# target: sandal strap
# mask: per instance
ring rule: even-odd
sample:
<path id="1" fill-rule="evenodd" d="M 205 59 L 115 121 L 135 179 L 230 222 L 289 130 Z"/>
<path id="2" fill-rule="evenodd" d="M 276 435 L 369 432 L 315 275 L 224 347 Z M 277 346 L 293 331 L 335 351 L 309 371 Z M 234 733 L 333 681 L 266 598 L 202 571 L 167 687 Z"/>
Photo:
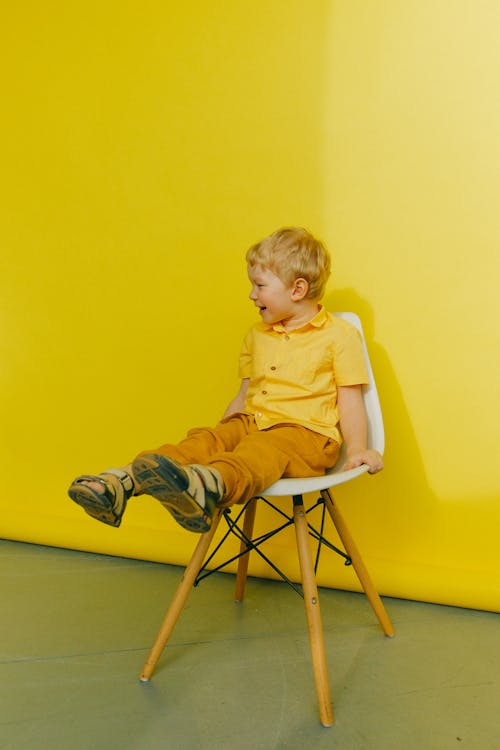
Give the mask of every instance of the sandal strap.
<path id="1" fill-rule="evenodd" d="M 106 487 L 108 483 L 99 475 L 81 475 L 74 480 L 73 484 L 77 484 L 91 482 L 98 482 Z"/>
<path id="2" fill-rule="evenodd" d="M 131 476 L 126 472 L 120 469 L 112 468 L 106 470 L 101 474 L 110 474 L 118 478 L 123 488 L 125 497 L 127 500 L 133 493 L 134 487 L 134 483 Z"/>

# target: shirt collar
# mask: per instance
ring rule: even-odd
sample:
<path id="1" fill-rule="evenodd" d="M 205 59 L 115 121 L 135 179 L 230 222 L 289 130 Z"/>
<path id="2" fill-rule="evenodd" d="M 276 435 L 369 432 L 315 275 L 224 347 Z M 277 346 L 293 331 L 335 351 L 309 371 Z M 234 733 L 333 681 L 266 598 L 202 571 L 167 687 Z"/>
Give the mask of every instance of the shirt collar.
<path id="1" fill-rule="evenodd" d="M 310 326 L 317 328 L 322 328 L 328 319 L 328 313 L 323 305 L 320 305 L 318 311 L 314 317 L 309 321 L 305 324 L 299 328 L 293 330 L 292 332 L 300 331 Z M 286 331 L 285 327 L 280 322 L 275 324 L 264 324 L 264 328 L 268 330 L 273 330 L 282 333 Z"/>

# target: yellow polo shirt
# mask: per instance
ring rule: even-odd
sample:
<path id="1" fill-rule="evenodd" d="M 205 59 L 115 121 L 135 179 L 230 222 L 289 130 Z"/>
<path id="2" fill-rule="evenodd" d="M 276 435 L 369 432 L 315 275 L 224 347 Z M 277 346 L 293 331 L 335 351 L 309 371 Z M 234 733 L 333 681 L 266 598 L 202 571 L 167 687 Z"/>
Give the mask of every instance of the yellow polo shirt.
<path id="1" fill-rule="evenodd" d="M 240 358 L 240 378 L 250 378 L 244 412 L 254 416 L 259 429 L 265 429 L 281 423 L 293 423 L 302 425 L 318 433 L 331 437 L 341 443 L 342 439 L 338 428 L 337 387 L 369 383 L 368 379 L 361 337 L 356 327 L 340 318 L 333 316 L 322 305 L 315 317 L 301 328 L 287 332 L 281 324 L 269 325 L 261 322 L 255 325 L 245 338 Z"/>

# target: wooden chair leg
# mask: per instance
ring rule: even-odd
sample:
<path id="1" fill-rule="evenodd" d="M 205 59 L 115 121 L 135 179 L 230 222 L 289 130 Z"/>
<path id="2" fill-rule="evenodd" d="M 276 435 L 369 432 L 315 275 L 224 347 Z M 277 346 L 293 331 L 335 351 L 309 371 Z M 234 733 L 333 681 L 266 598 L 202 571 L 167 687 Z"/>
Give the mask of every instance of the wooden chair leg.
<path id="1" fill-rule="evenodd" d="M 159 631 L 155 642 L 145 663 L 139 679 L 145 683 L 149 680 L 160 657 L 168 641 L 203 563 L 220 520 L 223 510 L 218 508 L 214 515 L 211 529 L 201 536 L 189 563 L 186 568 Z"/>
<path id="2" fill-rule="evenodd" d="M 247 576 L 250 552 L 244 540 L 242 540 L 240 546 L 241 557 L 239 558 L 236 578 L 235 597 L 235 601 L 239 602 L 243 601 Z M 251 539 L 252 537 L 257 505 L 257 498 L 252 498 L 248 504 L 245 513 L 243 527 L 243 532 L 246 538 Z"/>
<path id="3" fill-rule="evenodd" d="M 346 551 L 352 561 L 353 567 L 358 577 L 363 589 L 384 632 L 388 637 L 392 637 L 396 634 L 384 606 L 365 566 L 354 541 L 337 506 L 328 490 L 323 490 L 321 493 L 328 511 L 335 526 Z"/>
<path id="4" fill-rule="evenodd" d="M 328 679 L 323 631 L 318 594 L 311 551 L 309 545 L 308 526 L 302 496 L 294 496 L 294 519 L 298 553 L 300 565 L 311 652 L 319 708 L 320 720 L 323 726 L 328 727 L 333 725 L 333 716 Z"/>

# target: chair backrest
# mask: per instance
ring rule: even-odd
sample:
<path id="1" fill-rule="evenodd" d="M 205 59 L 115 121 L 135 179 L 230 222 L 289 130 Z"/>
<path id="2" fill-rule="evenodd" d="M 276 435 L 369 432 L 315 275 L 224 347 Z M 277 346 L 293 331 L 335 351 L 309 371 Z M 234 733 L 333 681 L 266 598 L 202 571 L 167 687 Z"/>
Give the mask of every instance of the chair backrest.
<path id="1" fill-rule="evenodd" d="M 355 313 L 349 312 L 339 312 L 333 314 L 343 319 L 356 326 L 361 334 L 369 380 L 369 384 L 363 387 L 363 394 L 368 423 L 368 447 L 375 450 L 383 454 L 385 446 L 385 437 L 383 421 L 378 394 L 360 319 Z M 341 464 L 342 452 L 338 463 Z"/>

